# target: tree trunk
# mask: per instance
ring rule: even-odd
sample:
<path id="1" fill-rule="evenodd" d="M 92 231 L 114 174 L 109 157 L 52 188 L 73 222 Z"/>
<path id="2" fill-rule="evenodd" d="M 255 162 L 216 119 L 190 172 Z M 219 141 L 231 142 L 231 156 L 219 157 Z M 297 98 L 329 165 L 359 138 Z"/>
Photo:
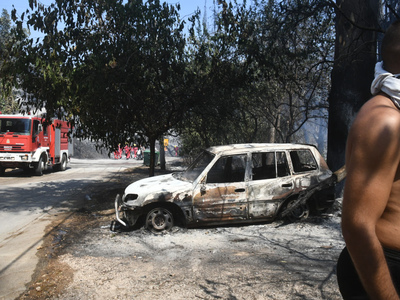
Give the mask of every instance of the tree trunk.
<path id="1" fill-rule="evenodd" d="M 155 172 L 155 162 L 156 164 L 155 157 L 156 157 L 155 152 L 155 146 L 156 138 L 154 137 L 149 137 L 150 147 L 150 162 L 149 175 L 150 177 L 154 176 Z"/>
<path id="2" fill-rule="evenodd" d="M 160 147 L 159 151 L 160 159 L 160 169 L 162 170 L 166 170 L 166 166 L 165 153 L 164 138 L 163 135 L 160 139 Z"/>
<path id="3" fill-rule="evenodd" d="M 351 1 L 337 0 L 336 23 L 335 61 L 332 73 L 332 86 L 329 98 L 328 145 L 328 151 L 327 158 L 329 166 L 334 172 L 344 165 L 345 161 L 345 148 L 349 129 L 356 114 L 364 103 L 371 97 L 370 90 L 370 85 L 374 76 L 374 68 L 376 61 L 376 47 L 377 31 L 361 29 L 359 28 L 378 28 L 379 0 L 357 0 Z"/>

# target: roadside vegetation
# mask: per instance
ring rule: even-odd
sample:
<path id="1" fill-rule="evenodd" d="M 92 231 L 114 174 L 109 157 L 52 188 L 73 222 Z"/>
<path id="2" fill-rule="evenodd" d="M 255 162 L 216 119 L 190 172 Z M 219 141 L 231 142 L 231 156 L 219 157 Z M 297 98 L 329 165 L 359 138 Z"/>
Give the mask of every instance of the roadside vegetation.
<path id="1" fill-rule="evenodd" d="M 150 162 L 150 175 L 154 174 L 154 143 L 169 133 L 179 134 L 182 139 L 181 153 L 192 154 L 198 149 L 214 145 L 248 142 L 306 142 L 316 144 L 323 153 L 328 148 L 328 163 L 334 171 L 344 164 L 344 144 L 351 121 L 360 106 L 369 96 L 368 86 L 372 80 L 379 36 L 387 24 L 383 21 L 396 18 L 396 5 L 394 1 L 370 1 L 367 6 L 364 1 L 323 0 L 279 1 L 255 0 L 250 3 L 231 1 L 217 1 L 211 21 L 206 12 L 198 11 L 188 19 L 181 19 L 179 4 L 172 5 L 156 0 L 120 0 L 78 1 L 59 0 L 48 6 L 32 0 L 26 12 L 2 12 L 0 28 L 1 61 L 0 70 L 2 94 L 0 110 L 10 112 L 46 109 L 48 117 L 60 115 L 69 121 L 77 137 L 94 139 L 101 146 L 113 151 L 120 142 L 146 141 L 152 151 Z M 28 30 L 37 30 L 43 34 L 43 39 L 32 39 Z M 383 20 L 380 16 L 387 10 Z"/>

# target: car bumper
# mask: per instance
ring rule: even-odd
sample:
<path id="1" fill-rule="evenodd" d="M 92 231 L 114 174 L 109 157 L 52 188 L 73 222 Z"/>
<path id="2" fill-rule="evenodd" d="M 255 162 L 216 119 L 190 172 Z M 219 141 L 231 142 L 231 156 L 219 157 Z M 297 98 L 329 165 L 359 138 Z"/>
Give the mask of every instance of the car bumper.
<path id="1" fill-rule="evenodd" d="M 127 223 L 120 218 L 122 203 L 122 199 L 120 195 L 118 194 L 115 199 L 115 204 L 114 202 L 115 208 L 116 220 L 121 224 L 124 226 L 128 227 Z"/>
<path id="2" fill-rule="evenodd" d="M 143 208 L 134 206 L 135 207 L 128 206 L 122 201 L 122 197 L 118 194 L 115 199 L 115 204 L 114 202 L 115 210 L 116 220 L 121 224 L 126 227 L 130 227 L 135 225 L 141 215 L 142 211 L 142 209 Z"/>

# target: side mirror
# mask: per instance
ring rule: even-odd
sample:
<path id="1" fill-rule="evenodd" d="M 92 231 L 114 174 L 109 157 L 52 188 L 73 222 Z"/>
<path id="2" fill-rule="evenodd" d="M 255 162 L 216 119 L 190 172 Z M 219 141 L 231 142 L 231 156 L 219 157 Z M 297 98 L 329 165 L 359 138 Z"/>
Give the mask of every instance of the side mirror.
<path id="1" fill-rule="evenodd" d="M 201 195 L 204 195 L 206 192 L 206 177 L 207 176 L 203 177 L 200 183 L 201 184 L 200 191 Z"/>
<path id="2" fill-rule="evenodd" d="M 202 185 L 200 189 L 201 196 L 202 194 L 203 196 L 206 192 L 206 188 L 205 185 Z"/>

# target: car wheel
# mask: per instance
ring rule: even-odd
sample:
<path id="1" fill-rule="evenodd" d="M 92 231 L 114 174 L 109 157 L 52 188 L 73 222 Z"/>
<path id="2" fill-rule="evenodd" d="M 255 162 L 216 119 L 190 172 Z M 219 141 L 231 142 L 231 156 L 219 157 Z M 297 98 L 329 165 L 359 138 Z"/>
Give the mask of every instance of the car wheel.
<path id="1" fill-rule="evenodd" d="M 164 231 L 168 231 L 171 230 L 174 224 L 174 220 L 173 215 L 168 209 L 160 207 L 159 207 L 149 211 L 146 217 L 145 226 L 148 230 L 154 233 L 160 233 Z"/>
<path id="2" fill-rule="evenodd" d="M 301 205 L 300 205 L 290 211 L 290 213 L 286 215 L 286 218 L 291 221 L 294 221 L 303 220 L 307 218 L 308 218 L 310 211 L 309 205 L 306 203 Z M 290 210 L 292 206 L 296 203 L 297 199 L 290 199 L 286 205 L 286 209 L 288 209 Z"/>

